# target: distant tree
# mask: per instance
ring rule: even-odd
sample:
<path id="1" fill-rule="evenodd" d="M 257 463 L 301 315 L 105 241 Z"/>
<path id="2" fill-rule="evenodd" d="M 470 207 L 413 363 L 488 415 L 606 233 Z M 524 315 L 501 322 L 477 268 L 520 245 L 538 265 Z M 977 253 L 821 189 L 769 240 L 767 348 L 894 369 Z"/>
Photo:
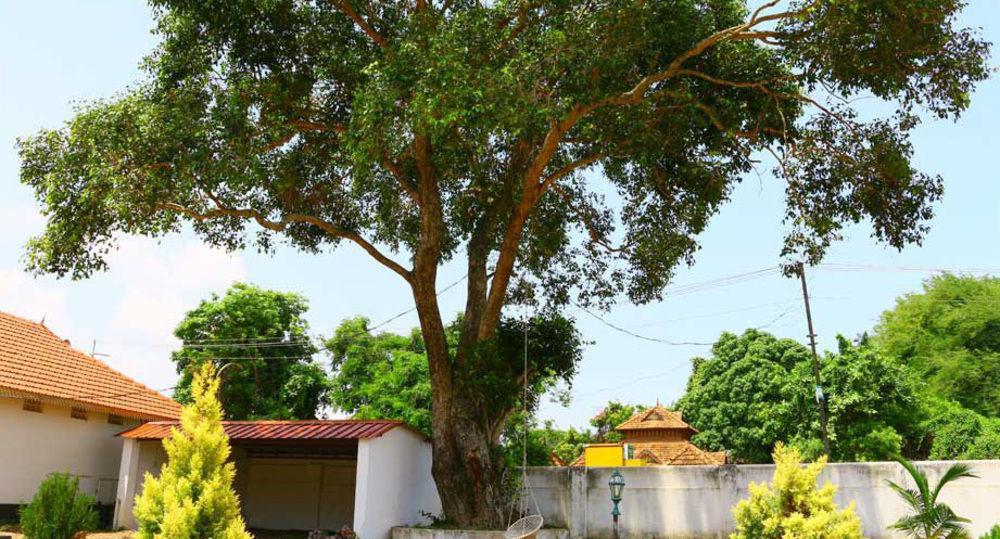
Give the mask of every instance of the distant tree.
<path id="1" fill-rule="evenodd" d="M 322 367 L 311 359 L 317 351 L 311 341 L 304 315 L 308 308 L 306 300 L 300 295 L 264 289 L 248 284 L 234 284 L 222 297 L 214 295 L 189 312 L 173 333 L 186 344 L 183 348 L 172 353 L 180 378 L 173 395 L 181 403 L 191 402 L 193 377 L 203 363 L 211 363 L 217 370 L 225 367 L 220 395 L 227 419 L 310 419 L 316 417 L 318 409 L 326 403 L 328 392 L 327 376 Z"/>
<path id="2" fill-rule="evenodd" d="M 943 398 L 953 400 L 970 409 L 987 416 L 1000 417 L 1000 278 L 961 276 L 946 274 L 931 278 L 924 283 L 924 292 L 901 297 L 894 308 L 885 312 L 875 330 L 873 340 L 882 350 L 907 364 L 918 378 L 927 381 L 931 393 Z"/>
<path id="3" fill-rule="evenodd" d="M 588 430 L 578 430 L 572 427 L 562 432 L 562 436 L 558 443 L 553 447 L 551 452 L 560 458 L 564 463 L 569 464 L 583 454 L 586 445 L 594 442 L 594 435 Z"/>
<path id="4" fill-rule="evenodd" d="M 692 439 L 699 446 L 712 451 L 726 450 L 736 462 L 758 463 L 769 462 L 776 443 L 792 439 L 800 430 L 800 424 L 809 419 L 795 414 L 796 393 L 812 394 L 812 386 L 789 389 L 796 366 L 810 360 L 809 351 L 799 343 L 788 339 L 778 339 L 766 333 L 750 329 L 739 336 L 724 332 L 713 346 L 711 358 L 694 358 L 692 373 L 687 383 L 686 391 L 676 405 L 684 414 L 685 420 L 701 432 Z"/>
<path id="5" fill-rule="evenodd" d="M 924 402 L 926 419 L 921 426 L 924 433 L 923 445 L 919 456 L 937 460 L 982 459 L 1000 459 L 1000 418 L 989 418 L 963 407 L 957 403 L 936 397 L 927 397 Z"/>
<path id="6" fill-rule="evenodd" d="M 433 393 L 434 474 L 447 518 L 466 526 L 498 525 L 505 494 L 492 458 L 509 408 L 480 405 L 491 398 L 480 378 L 517 385 L 519 374 L 483 351 L 496 347 L 506 306 L 524 301 L 521 284 L 557 309 L 575 301 L 604 306 L 623 296 L 638 304 L 658 299 L 679 265 L 693 260 L 699 237 L 761 154 L 773 155 L 786 195 L 785 260 L 817 262 L 847 224 L 870 220 L 875 239 L 897 248 L 922 240 L 943 180 L 914 169 L 909 134 L 925 111 L 935 117 L 956 117 L 968 107 L 974 85 L 988 76 L 989 44 L 956 23 L 962 1 L 791 0 L 750 6 L 746 0 L 652 0 L 643 2 L 260 0 L 229 2 L 153 0 L 158 46 L 144 63 L 146 78 L 122 94 L 78 108 L 68 125 L 20 141 L 21 179 L 34 190 L 48 220 L 44 233 L 30 242 L 26 261 L 36 271 L 83 277 L 103 268 L 118 238 L 126 234 L 160 236 L 189 227 L 211 245 L 272 251 L 279 242 L 316 255 L 344 243 L 354 244 L 410 288 L 420 321 Z M 435 288 L 440 266 L 458 257 L 469 274 L 460 337 L 450 342 Z M 859 94 L 887 100 L 895 115 L 870 120 L 852 105 Z"/>
<path id="7" fill-rule="evenodd" d="M 217 396 L 220 383 L 213 365 L 206 363 L 199 367 L 193 378 L 191 386 L 191 401 L 182 408 L 180 425 L 162 442 L 168 458 L 156 477 L 146 471 L 141 495 L 136 498 L 134 513 L 138 526 L 136 539 L 184 538 L 251 539 L 241 515 L 239 500 L 233 487 L 236 466 L 229 460 L 231 449 L 222 425 L 222 409 Z"/>
<path id="8" fill-rule="evenodd" d="M 880 353 L 866 343 L 856 345 L 838 335 L 838 353 L 826 353 L 821 360 L 821 377 L 827 401 L 828 419 L 832 454 L 830 458 L 836 461 L 870 461 L 889 460 L 900 454 L 913 455 L 918 454 L 923 431 L 921 424 L 925 417 L 920 390 L 913 382 L 906 368 L 893 358 Z M 804 451 L 806 458 L 815 459 L 820 455 L 821 444 L 817 435 L 820 431 L 819 415 L 813 392 L 814 382 L 811 361 L 796 364 L 788 397 L 794 399 L 797 431 L 794 439 L 814 451 Z"/>
<path id="9" fill-rule="evenodd" d="M 796 446 L 807 458 L 818 458 L 822 453 L 817 405 L 815 401 L 811 354 L 802 344 L 786 339 L 779 339 L 757 330 L 747 330 L 742 336 L 724 333 L 714 346 L 711 359 L 696 358 L 686 392 L 677 405 L 689 423 L 700 431 L 693 441 L 709 450 L 726 450 L 739 462 L 768 462 L 775 443 L 786 442 Z M 866 344 L 854 345 L 840 336 L 838 353 L 826 353 L 821 361 L 821 375 L 827 400 L 832 459 L 843 461 L 885 460 L 903 452 L 914 455 L 919 450 L 924 431 L 920 424 L 924 417 L 918 392 L 904 367 L 893 359 L 881 355 Z"/>
<path id="10" fill-rule="evenodd" d="M 590 425 L 596 429 L 594 437 L 594 442 L 618 442 L 622 440 L 622 435 L 614 430 L 616 427 L 636 414 L 646 409 L 647 406 L 641 405 L 626 404 L 615 400 L 608 402 L 604 408 L 590 420 Z"/>
<path id="11" fill-rule="evenodd" d="M 428 435 L 431 431 L 431 388 L 425 349 L 419 330 L 415 329 L 407 337 L 386 332 L 373 335 L 368 329 L 369 321 L 364 318 L 354 318 L 342 322 L 324 345 L 331 358 L 332 377 L 330 401 L 334 407 L 359 419 L 398 419 Z"/>

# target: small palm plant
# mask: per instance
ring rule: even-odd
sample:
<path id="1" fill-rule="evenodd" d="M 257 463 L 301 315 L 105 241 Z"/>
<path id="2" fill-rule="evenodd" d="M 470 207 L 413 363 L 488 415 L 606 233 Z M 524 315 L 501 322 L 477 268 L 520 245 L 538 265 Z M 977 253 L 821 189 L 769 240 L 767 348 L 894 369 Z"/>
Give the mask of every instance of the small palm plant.
<path id="1" fill-rule="evenodd" d="M 962 539 L 969 536 L 965 525 L 971 521 L 957 515 L 948 505 L 938 502 L 938 496 L 945 485 L 961 478 L 978 478 L 969 465 L 962 463 L 953 464 L 942 476 L 935 487 L 931 488 L 926 475 L 910 462 L 901 458 L 895 459 L 904 467 L 916 485 L 916 489 L 907 489 L 891 481 L 887 481 L 890 487 L 895 490 L 911 509 L 912 513 L 900 519 L 890 527 L 916 539 Z"/>

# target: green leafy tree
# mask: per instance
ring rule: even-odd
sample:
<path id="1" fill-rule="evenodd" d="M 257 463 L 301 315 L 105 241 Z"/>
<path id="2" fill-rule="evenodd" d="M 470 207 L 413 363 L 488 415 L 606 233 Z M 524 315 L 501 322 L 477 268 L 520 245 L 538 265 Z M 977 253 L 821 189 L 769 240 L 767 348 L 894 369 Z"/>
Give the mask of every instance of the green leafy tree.
<path id="1" fill-rule="evenodd" d="M 941 491 L 947 484 L 962 478 L 977 478 L 970 467 L 963 463 L 957 463 L 950 466 L 941 477 L 936 485 L 932 487 L 925 474 L 910 462 L 903 459 L 898 459 L 911 478 L 916 488 L 909 490 L 888 479 L 887 484 L 900 496 L 912 513 L 901 518 L 890 527 L 916 539 L 963 539 L 969 537 L 968 531 L 965 525 L 971 521 L 955 514 L 951 507 L 937 500 Z"/>
<path id="2" fill-rule="evenodd" d="M 913 382 L 906 368 L 894 359 L 878 352 L 865 342 L 857 345 L 838 335 L 839 352 L 825 354 L 821 361 L 821 377 L 826 395 L 832 459 L 839 461 L 869 461 L 890 460 L 898 454 L 918 454 L 920 440 L 924 432 L 920 424 L 925 417 L 920 398 L 921 391 Z M 796 440 L 809 442 L 816 450 L 822 447 L 817 435 L 820 431 L 819 415 L 813 392 L 814 381 L 811 362 L 800 362 L 795 368 L 788 397 L 795 400 L 795 415 L 798 419 Z M 822 453 L 803 451 L 808 458 L 817 458 Z"/>
<path id="3" fill-rule="evenodd" d="M 596 432 L 594 438 L 594 442 L 618 442 L 622 440 L 622 435 L 614 430 L 616 427 L 636 414 L 648 408 L 643 405 L 638 405 L 626 404 L 619 401 L 612 400 L 597 414 L 590 421 L 591 426 L 595 428 Z"/>
<path id="4" fill-rule="evenodd" d="M 818 458 L 823 452 L 818 409 L 815 401 L 811 354 L 802 344 L 750 329 L 740 336 L 724 333 L 714 345 L 711 359 L 696 358 L 686 392 L 677 403 L 688 422 L 701 432 L 693 438 L 695 443 L 710 450 L 728 450 L 734 459 L 741 462 L 768 462 L 775 443 L 786 442 L 794 445 L 809 458 Z M 903 451 L 907 454 L 919 454 L 926 427 L 922 423 L 926 417 L 917 390 L 903 365 L 864 344 L 855 345 L 840 336 L 838 353 L 826 353 L 821 361 L 821 377 L 826 395 L 832 459 L 843 461 L 868 461 L 889 459 Z"/>
<path id="5" fill-rule="evenodd" d="M 979 539 L 1000 539 L 1000 523 L 992 527 L 988 532 L 982 535 Z"/>
<path id="6" fill-rule="evenodd" d="M 927 418 L 921 425 L 925 435 L 921 455 L 936 460 L 973 459 L 1000 459 L 1000 418 L 987 418 L 954 402 L 938 398 L 927 397 L 924 404 Z"/>
<path id="7" fill-rule="evenodd" d="M 326 340 L 325 347 L 331 356 L 332 376 L 331 405 L 360 419 L 398 419 L 429 435 L 431 431 L 431 388 L 426 354 L 419 330 L 414 329 L 408 337 L 387 332 L 374 335 L 368 330 L 369 321 L 363 317 L 343 321 L 330 339 Z"/>
<path id="8" fill-rule="evenodd" d="M 838 509 L 834 499 L 836 487 L 828 482 L 821 488 L 817 488 L 817 478 L 826 465 L 825 457 L 816 462 L 803 467 L 801 457 L 796 449 L 777 444 L 773 457 L 776 467 L 771 484 L 750 484 L 750 498 L 739 501 L 732 511 L 736 522 L 736 531 L 729 539 L 862 539 L 861 521 L 853 509 L 853 502 L 846 509 Z"/>
<path id="9" fill-rule="evenodd" d="M 20 525 L 26 539 L 72 539 L 80 532 L 90 532 L 98 526 L 98 514 L 95 509 L 95 499 L 79 491 L 79 479 L 67 473 L 54 473 L 47 476 L 41 483 L 31 502 L 20 510 Z"/>
<path id="10" fill-rule="evenodd" d="M 924 291 L 899 298 L 895 307 L 883 314 L 873 336 L 874 342 L 888 353 L 906 363 L 920 379 L 927 381 L 930 393 L 953 401 L 986 416 L 1000 417 L 1000 308 L 1000 278 L 945 275 L 935 276 L 924 283 Z"/>
<path id="11" fill-rule="evenodd" d="M 182 408 L 180 429 L 175 427 L 163 443 L 168 459 L 161 469 L 158 478 L 146 472 L 141 495 L 136 498 L 134 513 L 138 526 L 137 539 L 173 538 L 251 539 L 240 513 L 239 500 L 232 486 L 235 475 L 234 463 L 228 461 L 231 449 L 222 425 L 222 409 L 217 396 L 220 382 L 212 365 L 206 362 L 195 374 L 192 385 L 192 401 Z"/>
<path id="12" fill-rule="evenodd" d="M 766 333 L 750 329 L 739 336 L 729 333 L 722 334 L 713 346 L 711 358 L 695 358 L 685 393 L 677 403 L 687 422 L 700 431 L 692 440 L 700 447 L 713 451 L 725 450 L 738 462 L 760 463 L 769 462 L 776 443 L 792 439 L 797 433 L 803 418 L 796 414 L 794 395 L 789 395 L 789 387 L 796 365 L 805 364 L 810 360 L 809 350 L 791 339 L 778 339 Z M 812 385 L 794 389 L 810 397 Z"/>
<path id="13" fill-rule="evenodd" d="M 555 446 L 551 448 L 551 453 L 555 455 L 566 464 L 571 463 L 584 453 L 585 446 L 594 441 L 594 435 L 588 430 L 578 430 L 572 427 L 562 432 L 562 437 Z"/>
<path id="14" fill-rule="evenodd" d="M 223 369 L 224 382 L 219 396 L 228 419 L 314 419 L 319 407 L 326 403 L 329 386 L 326 372 L 311 358 L 317 351 L 308 334 L 308 324 L 303 317 L 309 306 L 304 298 L 298 294 L 273 291 L 247 284 L 234 284 L 222 297 L 214 295 L 189 312 L 175 330 L 174 335 L 185 342 L 185 347 L 172 353 L 180 377 L 174 395 L 179 402 L 191 403 L 193 375 L 203 363 L 211 363 L 218 369 Z"/>
<path id="15" fill-rule="evenodd" d="M 415 328 L 408 337 L 385 332 L 373 336 L 364 317 L 344 320 L 325 344 L 333 371 L 331 401 L 337 408 L 358 418 L 388 418 L 402 420 L 424 432 L 431 432 L 432 393 L 426 353 L 420 331 Z M 506 451 L 521 452 L 510 448 L 513 444 L 522 447 L 524 417 L 518 409 L 522 408 L 524 347 L 524 321 L 504 319 L 501 324 L 497 348 L 484 352 L 492 358 L 479 360 L 485 367 L 482 372 L 473 377 L 483 395 L 489 395 L 478 405 L 493 407 L 506 413 L 497 416 L 491 427 L 497 436 L 505 438 Z M 582 352 L 582 342 L 571 320 L 556 316 L 534 318 L 529 322 L 527 348 L 529 385 L 527 409 L 529 413 L 536 409 L 542 396 L 555 390 L 560 383 L 568 385 L 575 374 Z M 458 339 L 461 319 L 449 326 L 450 339 Z M 544 458 L 536 458 L 532 461 L 548 463 L 548 452 L 544 452 Z M 536 432 L 536 438 L 545 436 Z"/>
<path id="16" fill-rule="evenodd" d="M 845 224 L 868 220 L 877 239 L 896 248 L 922 240 L 943 180 L 915 170 L 908 135 L 923 113 L 953 118 L 967 108 L 974 85 L 987 77 L 988 44 L 955 22 L 962 3 L 948 0 L 898 3 L 863 0 L 794 0 L 748 8 L 745 0 L 666 0 L 596 3 L 499 1 L 493 2 L 251 0 L 227 3 L 154 0 L 158 46 L 144 64 L 146 80 L 116 97 L 82 106 L 65 127 L 41 132 L 20 142 L 21 179 L 35 191 L 49 222 L 28 247 L 27 262 L 33 270 L 82 278 L 106 267 L 106 256 L 122 234 L 161 236 L 185 225 L 214 246 L 271 250 L 279 241 L 317 255 L 343 242 L 355 244 L 410 286 L 431 374 L 435 477 L 447 517 L 462 525 L 497 525 L 503 500 L 493 454 L 499 437 L 494 428 L 511 410 L 485 405 L 480 380 L 510 375 L 510 366 L 483 351 L 497 348 L 505 306 L 535 297 L 556 309 L 570 302 L 605 305 L 622 296 L 639 303 L 658 299 L 679 264 L 692 261 L 700 235 L 762 151 L 774 154 L 787 194 L 785 257 L 817 262 Z M 459 256 L 468 272 L 466 304 L 457 338 L 451 341 L 435 295 L 438 267 Z M 891 118 L 864 120 L 846 98 L 874 94 L 899 111 Z"/>

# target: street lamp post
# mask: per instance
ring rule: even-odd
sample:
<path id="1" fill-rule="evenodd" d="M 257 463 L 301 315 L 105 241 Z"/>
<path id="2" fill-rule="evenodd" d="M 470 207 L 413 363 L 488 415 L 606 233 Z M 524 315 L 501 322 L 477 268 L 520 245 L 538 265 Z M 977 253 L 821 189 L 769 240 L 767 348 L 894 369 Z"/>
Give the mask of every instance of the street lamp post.
<path id="1" fill-rule="evenodd" d="M 620 514 L 619 505 L 622 499 L 622 492 L 625 486 L 625 482 L 620 470 L 615 469 L 611 476 L 608 484 L 611 492 L 611 499 L 613 503 L 613 507 L 612 511 L 613 521 L 614 538 L 619 539 L 620 535 L 619 530 L 619 518 Z"/>

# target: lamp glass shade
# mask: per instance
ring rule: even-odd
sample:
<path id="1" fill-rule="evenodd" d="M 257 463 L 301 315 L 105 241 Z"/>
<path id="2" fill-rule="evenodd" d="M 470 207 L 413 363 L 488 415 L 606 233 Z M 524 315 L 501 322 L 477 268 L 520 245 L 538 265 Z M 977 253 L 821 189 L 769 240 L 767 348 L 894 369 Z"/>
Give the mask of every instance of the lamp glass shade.
<path id="1" fill-rule="evenodd" d="M 623 488 L 624 490 L 625 484 L 624 478 L 621 474 L 620 471 L 616 469 L 612 474 L 608 483 L 611 491 L 611 495 L 612 499 L 619 500 L 621 499 Z"/>

